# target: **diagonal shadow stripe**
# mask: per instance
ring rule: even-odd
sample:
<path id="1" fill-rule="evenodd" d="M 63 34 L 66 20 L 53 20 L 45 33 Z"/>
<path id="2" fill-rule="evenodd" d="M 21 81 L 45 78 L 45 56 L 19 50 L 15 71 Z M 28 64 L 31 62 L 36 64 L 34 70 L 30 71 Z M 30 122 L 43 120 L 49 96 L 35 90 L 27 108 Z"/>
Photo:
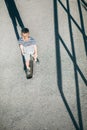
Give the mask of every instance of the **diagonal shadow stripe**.
<path id="1" fill-rule="evenodd" d="M 82 4 L 86 11 L 87 11 L 87 1 L 85 0 L 81 0 Z"/>

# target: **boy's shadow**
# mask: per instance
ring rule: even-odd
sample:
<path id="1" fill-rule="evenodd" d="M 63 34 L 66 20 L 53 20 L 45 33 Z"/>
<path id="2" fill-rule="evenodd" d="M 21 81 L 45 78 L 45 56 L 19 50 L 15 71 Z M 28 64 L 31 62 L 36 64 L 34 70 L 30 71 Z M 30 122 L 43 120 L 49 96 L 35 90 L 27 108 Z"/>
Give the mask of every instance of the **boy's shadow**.
<path id="1" fill-rule="evenodd" d="M 5 0 L 6 7 L 7 7 L 10 18 L 11 18 L 14 29 L 16 36 L 16 37 L 18 41 L 20 37 L 18 31 L 17 26 L 17 22 L 21 28 L 21 29 L 24 28 L 24 25 L 21 18 L 17 8 L 14 0 Z M 23 54 L 22 56 L 24 67 L 24 71 L 26 69 L 25 64 L 25 60 Z"/>
<path id="2" fill-rule="evenodd" d="M 24 25 L 21 18 L 15 3 L 14 0 L 5 0 L 5 3 L 7 7 L 9 14 L 10 17 L 12 21 L 15 32 L 17 39 L 18 41 L 19 37 L 19 36 L 17 28 L 17 22 L 19 24 L 21 28 L 24 28 Z"/>

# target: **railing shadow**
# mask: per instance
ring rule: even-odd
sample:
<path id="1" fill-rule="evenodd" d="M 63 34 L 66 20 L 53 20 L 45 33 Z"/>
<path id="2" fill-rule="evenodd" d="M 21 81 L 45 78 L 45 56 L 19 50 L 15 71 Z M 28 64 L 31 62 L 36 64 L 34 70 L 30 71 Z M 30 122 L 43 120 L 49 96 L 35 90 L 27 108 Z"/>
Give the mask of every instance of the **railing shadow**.
<path id="1" fill-rule="evenodd" d="M 84 20 L 83 20 L 82 9 L 81 8 L 80 0 L 77 0 L 77 4 L 78 4 L 78 11 L 79 11 L 80 23 L 81 23 L 81 28 L 82 28 L 82 36 L 83 36 L 83 41 L 84 41 L 85 51 L 86 52 L 86 56 L 87 56 L 87 36 L 85 32 L 85 27 L 84 27 Z M 84 1 L 84 0 L 83 0 Z M 86 3 L 85 4 L 86 4 Z M 86 6 L 86 5 L 85 6 Z"/>
<path id="2" fill-rule="evenodd" d="M 18 41 L 20 37 L 18 31 L 17 25 L 18 23 L 21 29 L 24 28 L 24 25 L 19 13 L 18 9 L 17 8 L 14 0 L 4 0 L 8 11 L 10 17 L 14 28 L 15 34 Z M 24 71 L 26 69 L 24 56 L 22 55 L 23 64 L 24 66 Z"/>
<path id="3" fill-rule="evenodd" d="M 72 21 L 76 26 L 81 33 L 83 37 L 84 44 L 86 56 L 87 54 L 87 36 L 85 32 L 84 22 L 81 8 L 80 2 L 81 1 L 77 0 L 79 13 L 80 17 L 78 18 L 80 18 L 81 28 L 75 20 L 70 13 L 71 12 L 68 12 L 68 11 L 61 1 L 59 0 L 58 1 L 66 13 L 68 13 L 69 17 L 70 17 Z"/>
<path id="4" fill-rule="evenodd" d="M 80 99 L 79 88 L 78 75 L 78 73 L 86 85 L 87 87 L 87 81 L 85 77 L 79 67 L 76 60 L 76 56 L 75 52 L 74 41 L 72 33 L 72 28 L 71 19 L 81 33 L 83 32 L 82 36 L 86 34 L 85 33 L 82 28 L 80 28 L 78 24 L 72 16 L 71 17 L 70 10 L 69 1 L 67 0 L 66 1 L 67 8 L 65 8 L 65 7 L 61 1 L 59 0 L 53 0 L 54 8 L 54 24 L 55 36 L 55 40 L 56 56 L 57 72 L 57 82 L 59 90 L 60 91 L 61 97 L 65 105 L 71 119 L 76 130 L 83 130 L 83 123 L 82 119 L 81 106 Z M 74 116 L 66 99 L 63 91 L 62 78 L 62 70 L 61 66 L 62 62 L 61 63 L 61 58 L 60 45 L 62 44 L 68 55 L 72 62 L 74 71 L 75 82 L 76 92 L 76 101 L 77 105 L 78 119 L 79 123 L 78 124 Z M 70 37 L 72 52 L 72 55 L 70 52 L 67 46 L 65 45 L 67 45 L 63 40 L 60 34 L 59 30 L 58 15 L 58 6 L 57 8 L 58 1 L 59 3 L 67 14 L 68 23 L 69 27 Z"/>
<path id="5" fill-rule="evenodd" d="M 82 4 L 86 11 L 87 11 L 87 2 L 85 0 L 81 0 Z"/>

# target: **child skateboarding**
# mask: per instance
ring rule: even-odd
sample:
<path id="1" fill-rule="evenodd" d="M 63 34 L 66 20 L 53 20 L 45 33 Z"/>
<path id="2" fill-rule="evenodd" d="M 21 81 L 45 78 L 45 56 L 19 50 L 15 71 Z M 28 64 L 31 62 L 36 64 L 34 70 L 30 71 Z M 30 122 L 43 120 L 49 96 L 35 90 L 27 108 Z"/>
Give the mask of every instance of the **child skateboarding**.
<path id="1" fill-rule="evenodd" d="M 29 74 L 30 72 L 30 56 L 32 56 L 36 62 L 37 58 L 37 47 L 35 39 L 30 36 L 30 33 L 28 28 L 23 28 L 21 31 L 21 36 L 19 40 L 19 46 L 21 50 L 21 52 L 24 57 L 26 68 L 26 73 Z"/>

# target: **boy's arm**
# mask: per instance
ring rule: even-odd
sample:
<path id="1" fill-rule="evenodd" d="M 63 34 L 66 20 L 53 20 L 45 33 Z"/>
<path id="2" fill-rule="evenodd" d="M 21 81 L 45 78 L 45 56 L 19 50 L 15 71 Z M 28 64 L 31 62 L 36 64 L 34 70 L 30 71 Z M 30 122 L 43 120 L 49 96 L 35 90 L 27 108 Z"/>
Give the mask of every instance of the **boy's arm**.
<path id="1" fill-rule="evenodd" d="M 38 46 L 34 45 L 34 57 L 36 61 L 38 55 L 37 54 L 37 47 Z"/>
<path id="2" fill-rule="evenodd" d="M 21 43 L 19 46 L 21 50 L 21 53 L 24 54 L 24 52 L 23 45 Z"/>

